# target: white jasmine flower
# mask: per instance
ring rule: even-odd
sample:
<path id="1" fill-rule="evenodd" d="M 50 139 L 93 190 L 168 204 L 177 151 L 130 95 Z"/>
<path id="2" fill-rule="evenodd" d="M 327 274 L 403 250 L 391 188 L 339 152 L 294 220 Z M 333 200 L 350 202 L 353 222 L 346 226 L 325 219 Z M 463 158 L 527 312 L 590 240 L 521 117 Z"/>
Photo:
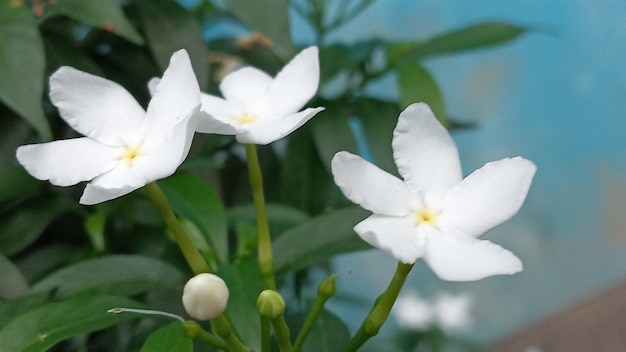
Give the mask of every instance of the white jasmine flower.
<path id="1" fill-rule="evenodd" d="M 394 305 L 393 312 L 399 326 L 406 329 L 419 330 L 425 330 L 431 327 L 436 326 L 448 334 L 461 332 L 468 329 L 472 324 L 470 313 L 472 303 L 468 294 L 453 294 L 445 292 L 439 292 L 430 300 L 423 299 L 421 296 L 414 292 L 410 292 L 399 297 Z"/>
<path id="2" fill-rule="evenodd" d="M 224 281 L 216 275 L 208 273 L 202 273 L 193 277 L 185 284 L 182 299 L 183 305 L 187 313 L 192 317 L 199 320 L 205 320 L 212 319 L 223 313 L 227 305 L 229 297 L 229 291 Z"/>
<path id="3" fill-rule="evenodd" d="M 268 144 L 289 134 L 304 124 L 323 108 L 309 108 L 299 111 L 316 93 L 319 82 L 319 63 L 317 47 L 311 47 L 304 50 L 294 58 L 273 78 L 264 72 L 252 67 L 241 68 L 226 76 L 219 86 L 224 99 L 207 94 L 202 94 L 202 111 L 208 113 L 200 115 L 197 131 L 203 133 L 235 134 L 238 142 L 249 144 Z"/>
<path id="4" fill-rule="evenodd" d="M 374 214 L 355 226 L 354 230 L 368 243 L 385 251 L 403 263 L 412 263 L 422 257 L 435 273 L 444 280 L 469 281 L 500 274 L 512 274 L 522 270 L 522 262 L 509 251 L 488 241 L 476 239 L 482 234 L 512 217 L 520 208 L 526 196 L 536 169 L 532 162 L 520 157 L 508 158 L 488 163 L 463 179 L 457 148 L 447 131 L 436 119 L 428 106 L 422 103 L 411 105 L 400 114 L 394 133 L 392 144 L 394 159 L 402 180 L 378 168 L 358 156 L 345 152 L 336 153 L 332 161 L 332 170 L 335 181 L 346 197 Z"/>
<path id="5" fill-rule="evenodd" d="M 427 330 L 433 323 L 435 315 L 433 310 L 431 304 L 416 293 L 413 292 L 409 294 L 404 294 L 398 297 L 393 307 L 393 313 L 399 326 L 406 329 L 421 330 Z"/>
<path id="6" fill-rule="evenodd" d="M 196 116 L 200 103 L 200 93 L 198 84 L 186 51 L 180 50 L 172 55 L 169 66 L 165 72 L 146 111 L 136 101 L 125 89 L 116 83 L 69 67 L 62 67 L 50 77 L 50 99 L 59 110 L 61 116 L 70 126 L 87 137 L 55 141 L 41 144 L 21 146 L 17 151 L 17 158 L 30 174 L 41 180 L 48 180 L 56 186 L 69 186 L 84 181 L 89 181 L 80 200 L 81 204 L 95 204 L 125 195 L 151 182 L 172 175 L 187 155 L 196 126 Z"/>

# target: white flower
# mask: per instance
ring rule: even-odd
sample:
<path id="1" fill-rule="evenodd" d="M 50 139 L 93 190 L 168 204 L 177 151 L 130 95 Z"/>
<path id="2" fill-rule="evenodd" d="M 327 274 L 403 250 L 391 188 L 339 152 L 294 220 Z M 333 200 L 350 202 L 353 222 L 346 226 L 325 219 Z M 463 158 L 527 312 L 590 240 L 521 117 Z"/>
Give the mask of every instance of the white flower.
<path id="1" fill-rule="evenodd" d="M 332 161 L 332 169 L 335 181 L 346 197 L 374 214 L 355 226 L 354 230 L 368 243 L 385 251 L 403 263 L 412 263 L 422 257 L 435 273 L 444 280 L 465 281 L 477 280 L 492 275 L 517 273 L 522 270 L 521 261 L 510 252 L 488 241 L 475 239 L 489 230 L 512 217 L 520 208 L 526 196 L 536 169 L 532 162 L 520 157 L 490 162 L 463 179 L 457 148 L 449 134 L 436 119 L 427 105 L 420 103 L 411 105 L 401 113 L 394 132 L 392 144 L 394 159 L 402 180 L 380 169 L 357 156 L 346 152 L 337 152 Z"/>
<path id="2" fill-rule="evenodd" d="M 89 181 L 80 200 L 81 204 L 96 204 L 127 194 L 150 182 L 172 175 L 188 154 L 197 121 L 196 117 L 200 103 L 200 91 L 186 51 L 180 50 L 172 55 L 169 65 L 146 111 L 136 101 L 126 90 L 116 83 L 69 67 L 61 67 L 50 77 L 50 98 L 66 122 L 85 137 L 19 147 L 16 154 L 19 161 L 31 175 L 41 180 L 48 180 L 56 186 L 69 186 L 84 181 Z"/>
<path id="3" fill-rule="evenodd" d="M 187 313 L 192 317 L 199 320 L 205 320 L 212 319 L 223 313 L 227 305 L 229 297 L 229 291 L 224 281 L 219 277 L 213 274 L 207 273 L 202 273 L 193 277 L 185 284 L 182 299 L 183 305 Z"/>
<path id="4" fill-rule="evenodd" d="M 202 111 L 208 113 L 200 115 L 197 131 L 203 133 L 235 134 L 238 142 L 250 144 L 268 144 L 289 134 L 304 124 L 323 108 L 309 108 L 299 111 L 316 93 L 319 82 L 319 63 L 317 47 L 311 47 L 304 50 L 294 58 L 273 78 L 264 72 L 252 67 L 244 67 L 226 76 L 220 85 L 220 90 L 225 99 L 202 93 Z"/>
<path id="5" fill-rule="evenodd" d="M 471 325 L 470 309 L 472 303 L 470 297 L 466 294 L 459 294 L 457 295 L 445 292 L 438 292 L 431 301 L 421 298 L 416 292 L 412 292 L 399 296 L 394 306 L 393 312 L 399 326 L 403 328 L 418 330 L 426 330 L 432 326 L 436 326 L 446 333 L 457 333 L 468 329 Z"/>

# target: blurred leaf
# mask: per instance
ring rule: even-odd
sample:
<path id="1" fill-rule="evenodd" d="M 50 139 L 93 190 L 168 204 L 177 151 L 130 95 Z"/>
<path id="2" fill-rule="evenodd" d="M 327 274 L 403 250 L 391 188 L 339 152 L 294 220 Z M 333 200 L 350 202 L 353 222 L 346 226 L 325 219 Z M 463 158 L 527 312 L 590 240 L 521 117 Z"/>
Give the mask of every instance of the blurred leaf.
<path id="1" fill-rule="evenodd" d="M 30 245 L 39 237 L 52 221 L 62 214 L 77 206 L 65 198 L 53 198 L 49 197 L 48 199 L 38 199 L 10 212 L 5 212 L 0 218 L 0 253 L 9 256 L 18 252 Z"/>
<path id="2" fill-rule="evenodd" d="M 45 351 L 57 343 L 71 337 L 103 329 L 136 317 L 131 314 L 118 314 L 106 313 L 110 309 L 115 307 L 136 308 L 145 308 L 142 304 L 124 297 L 108 296 L 89 296 L 85 295 L 73 298 L 65 301 L 46 304 L 30 311 L 14 319 L 0 331 L 0 352 L 34 352 Z"/>
<path id="3" fill-rule="evenodd" d="M 62 66 L 71 66 L 82 71 L 88 72 L 98 76 L 105 76 L 98 65 L 77 46 L 75 42 L 54 34 L 47 31 L 42 31 L 42 34 L 46 57 L 46 65 L 49 70 L 53 71 Z"/>
<path id="4" fill-rule="evenodd" d="M 393 131 L 396 125 L 400 111 L 397 103 L 368 98 L 361 98 L 356 101 L 356 114 L 362 122 L 364 132 L 367 139 L 374 163 L 383 169 L 393 174 L 397 174 L 397 169 L 393 157 L 391 145 Z"/>
<path id="5" fill-rule="evenodd" d="M 285 203 L 303 210 L 310 214 L 318 214 L 322 212 L 327 204 L 329 191 L 332 181 L 320 158 L 315 146 L 312 134 L 309 128 L 300 128 L 292 134 L 288 141 L 287 147 L 287 151 L 281 175 L 281 198 Z"/>
<path id="6" fill-rule="evenodd" d="M 235 265 L 221 268 L 217 274 L 226 282 L 230 293 L 229 301 L 232 303 L 227 306 L 226 311 L 233 325 L 238 332 L 240 337 L 244 343 L 255 351 L 260 350 L 261 333 L 260 330 L 260 319 L 256 305 L 257 297 L 264 287 L 260 278 L 258 265 L 255 260 L 247 260 Z"/>
<path id="7" fill-rule="evenodd" d="M 28 8 L 20 1 L 0 0 L 0 78 L 0 101 L 16 112 L 25 120 L 34 127 L 42 138 L 48 140 L 52 138 L 50 127 L 44 113 L 41 102 L 44 85 L 44 72 L 45 64 L 43 45 L 37 25 Z"/>
<path id="8" fill-rule="evenodd" d="M 85 230 L 90 239 L 93 246 L 97 253 L 103 252 L 105 249 L 105 236 L 106 214 L 101 211 L 97 211 L 86 216 L 84 224 Z"/>
<path id="9" fill-rule="evenodd" d="M 86 1 L 82 0 L 54 0 L 56 1 L 47 2 L 44 8 L 44 19 L 55 16 L 65 15 L 79 22 L 111 32 L 137 45 L 144 45 L 144 40 L 131 24 L 125 16 L 117 1 L 113 0 Z"/>
<path id="10" fill-rule="evenodd" d="M 193 14 L 180 6 L 175 1 L 167 0 L 142 0 L 135 3 L 139 10 L 150 48 L 162 72 L 168 67 L 171 54 L 180 49 L 186 49 L 191 59 L 201 89 L 206 91 L 209 80 L 209 53 L 207 44 L 203 41 L 201 28 Z"/>
<path id="11" fill-rule="evenodd" d="M 350 340 L 350 333 L 345 323 L 336 316 L 327 310 L 323 310 L 314 324 L 307 338 L 302 346 L 301 352 L 334 351 L 339 351 L 343 350 Z"/>
<path id="12" fill-rule="evenodd" d="M 227 0 L 226 3 L 230 11 L 240 20 L 247 25 L 254 31 L 260 32 L 270 38 L 277 45 L 277 49 L 286 57 L 292 56 L 295 51 L 295 47 L 292 41 L 289 19 L 288 6 L 287 0 L 258 0 L 254 1 L 244 0 Z"/>
<path id="13" fill-rule="evenodd" d="M 0 330 L 2 330 L 10 321 L 34 308 L 34 307 L 39 306 L 47 302 L 50 298 L 50 294 L 46 292 L 44 293 L 28 294 L 6 301 L 0 302 Z M 1 347 L 0 345 L 0 351 L 2 351 Z"/>
<path id="14" fill-rule="evenodd" d="M 160 328 L 151 334 L 149 336 L 146 340 L 141 349 L 141 352 L 180 352 L 193 351 L 193 341 L 190 339 L 183 336 L 183 331 L 182 324 L 180 321 L 176 321 Z"/>
<path id="15" fill-rule="evenodd" d="M 400 90 L 400 104 L 403 110 L 409 105 L 416 102 L 424 102 L 428 104 L 437 118 L 444 127 L 448 128 L 450 124 L 447 118 L 443 95 L 437 83 L 430 73 L 417 61 L 411 61 L 407 60 L 400 63 L 397 67 L 398 82 Z"/>
<path id="16" fill-rule="evenodd" d="M 212 249 L 215 252 L 220 263 L 226 263 L 228 260 L 228 240 L 226 215 L 220 197 L 210 185 L 201 178 L 192 174 L 184 173 L 178 173 L 170 177 L 159 181 L 159 185 L 163 191 L 177 214 L 190 220 L 199 228 Z"/>
<path id="17" fill-rule="evenodd" d="M 76 246 L 54 243 L 46 246 L 38 246 L 20 255 L 15 261 L 16 265 L 18 266 L 28 282 L 34 282 L 39 280 L 48 274 L 58 269 L 67 263 L 71 262 L 72 258 L 79 250 Z"/>
<path id="18" fill-rule="evenodd" d="M 404 57 L 409 58 L 419 58 L 430 56 L 454 53 L 460 51 L 473 50 L 481 48 L 505 43 L 514 40 L 526 31 L 526 28 L 521 27 L 502 22 L 488 22 L 470 26 L 434 37 L 422 43 L 412 44 L 405 43 L 393 46 L 389 52 L 389 56 L 390 62 L 396 62 Z"/>
<path id="19" fill-rule="evenodd" d="M 349 151 L 353 153 L 357 153 L 357 146 L 354 135 L 349 125 L 348 121 L 350 112 L 346 110 L 344 105 L 328 103 L 330 104 L 325 104 L 326 110 L 318 115 L 313 119 L 309 123 L 311 127 L 313 139 L 320 158 L 328 172 L 330 172 L 330 163 L 333 156 L 339 151 Z"/>
<path id="20" fill-rule="evenodd" d="M 299 269 L 328 259 L 337 254 L 369 248 L 369 245 L 359 238 L 353 229 L 356 224 L 367 217 L 369 213 L 359 207 L 350 207 L 333 211 L 313 218 L 279 235 L 273 243 L 275 271 L 284 272 Z"/>
<path id="21" fill-rule="evenodd" d="M 320 75 L 323 80 L 328 80 L 338 73 L 344 70 L 352 70 L 370 59 L 374 51 L 382 42 L 377 39 L 371 39 L 349 44 L 340 43 L 334 44 L 320 48 Z"/>
<path id="22" fill-rule="evenodd" d="M 66 298 L 84 292 L 92 292 L 96 291 L 105 294 L 132 295 L 159 287 L 177 287 L 183 285 L 184 277 L 180 271 L 169 264 L 160 260 L 136 255 L 113 255 L 80 262 L 66 267 L 55 272 L 33 285 L 30 292 L 38 292 L 55 290 L 55 297 Z"/>
<path id="23" fill-rule="evenodd" d="M 20 166 L 8 167 L 0 173 L 0 202 L 27 195 L 34 192 L 43 185 L 43 183 L 32 177 Z"/>
<path id="24" fill-rule="evenodd" d="M 2 255 L 0 255 L 0 298 L 12 298 L 20 296 L 28 290 L 28 283 L 20 271 L 9 259 Z"/>
<path id="25" fill-rule="evenodd" d="M 281 204 L 276 204 L 268 203 L 266 206 L 267 215 L 270 226 L 283 227 L 290 227 L 304 221 L 309 218 L 308 214 L 296 208 Z M 228 217 L 230 221 L 245 220 L 256 222 L 256 209 L 253 203 L 229 208 L 227 211 Z"/>

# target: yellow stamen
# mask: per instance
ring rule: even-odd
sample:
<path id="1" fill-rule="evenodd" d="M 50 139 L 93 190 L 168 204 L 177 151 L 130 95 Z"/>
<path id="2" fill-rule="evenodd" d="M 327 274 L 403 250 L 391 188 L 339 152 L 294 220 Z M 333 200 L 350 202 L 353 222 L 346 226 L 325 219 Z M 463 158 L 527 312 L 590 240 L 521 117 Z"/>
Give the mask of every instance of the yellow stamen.
<path id="1" fill-rule="evenodd" d="M 247 114 L 240 116 L 236 119 L 239 124 L 245 124 L 255 122 L 256 118 L 256 116 Z"/>
<path id="2" fill-rule="evenodd" d="M 141 145 L 137 145 L 135 146 L 130 146 L 125 149 L 120 159 L 126 161 L 131 166 L 135 159 L 141 155 Z"/>
<path id="3" fill-rule="evenodd" d="M 439 213 L 427 207 L 422 208 L 415 211 L 414 212 L 416 219 L 416 224 L 418 225 L 422 225 L 427 224 L 432 226 L 436 226 L 437 218 L 438 220 Z"/>

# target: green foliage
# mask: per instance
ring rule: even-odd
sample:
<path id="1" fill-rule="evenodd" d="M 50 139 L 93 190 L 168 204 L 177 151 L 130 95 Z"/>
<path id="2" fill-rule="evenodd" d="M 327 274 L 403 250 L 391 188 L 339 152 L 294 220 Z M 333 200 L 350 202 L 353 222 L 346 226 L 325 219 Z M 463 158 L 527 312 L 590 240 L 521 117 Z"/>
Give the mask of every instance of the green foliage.
<path id="1" fill-rule="evenodd" d="M 223 75 L 239 65 L 251 64 L 273 75 L 299 50 L 291 38 L 291 20 L 307 21 L 316 34 L 313 43 L 320 47 L 321 91 L 328 92 L 308 104 L 327 108 L 286 139 L 259 150 L 279 290 L 295 293 L 287 301 L 287 316 L 294 338 L 306 313 L 298 309 L 313 297 L 306 289 L 308 269 L 315 267 L 330 270 L 333 256 L 370 247 L 354 234 L 353 226 L 370 214 L 348 204 L 331 180 L 330 161 L 336 152 L 343 150 L 362 154 L 388 172 L 396 173 L 391 151 L 391 137 L 399 112 L 411 102 L 426 101 L 443 124 L 453 129 L 456 125 L 447 116 L 444 96 L 435 79 L 423 66 L 422 59 L 504 44 L 521 36 L 527 29 L 506 23 L 483 23 L 441 34 L 424 41 L 394 42 L 384 38 L 368 38 L 352 43 L 326 43 L 327 36 L 356 17 L 374 1 L 359 0 L 336 3 L 324 0 L 289 1 L 285 0 L 226 0 L 223 6 L 207 0 L 190 9 L 170 0 L 100 1 L 70 0 L 42 1 L 0 0 L 0 259 L 0 351 L 44 351 L 68 339 L 58 350 L 78 344 L 77 350 L 103 347 L 109 350 L 193 351 L 193 342 L 182 335 L 180 321 L 160 327 L 139 314 L 105 312 L 112 307 L 150 308 L 184 315 L 179 297 L 188 271 L 177 247 L 142 191 L 91 208 L 77 205 L 82 185 L 60 188 L 31 178 L 15 160 L 15 149 L 22 144 L 76 137 L 51 104 L 45 91 L 49 75 L 61 66 L 68 65 L 116 81 L 129 90 L 145 108 L 149 99 L 147 81 L 162 74 L 173 52 L 184 47 L 189 52 L 201 89 L 215 93 Z M 255 301 L 263 288 L 256 259 L 256 218 L 241 150 L 231 136 L 196 136 L 190 155 L 179 173 L 157 182 L 194 243 L 228 285 L 231 299 L 225 314 L 241 340 L 258 352 L 263 338 Z M 341 318 L 323 310 L 301 351 L 335 351 L 346 345 L 351 335 Z M 258 33 L 242 38 L 221 37 L 206 41 L 202 28 L 226 21 Z M 369 95 L 368 87 L 387 75 L 397 75 L 399 96 L 391 102 Z M 142 317 L 142 324 L 127 322 Z"/>

